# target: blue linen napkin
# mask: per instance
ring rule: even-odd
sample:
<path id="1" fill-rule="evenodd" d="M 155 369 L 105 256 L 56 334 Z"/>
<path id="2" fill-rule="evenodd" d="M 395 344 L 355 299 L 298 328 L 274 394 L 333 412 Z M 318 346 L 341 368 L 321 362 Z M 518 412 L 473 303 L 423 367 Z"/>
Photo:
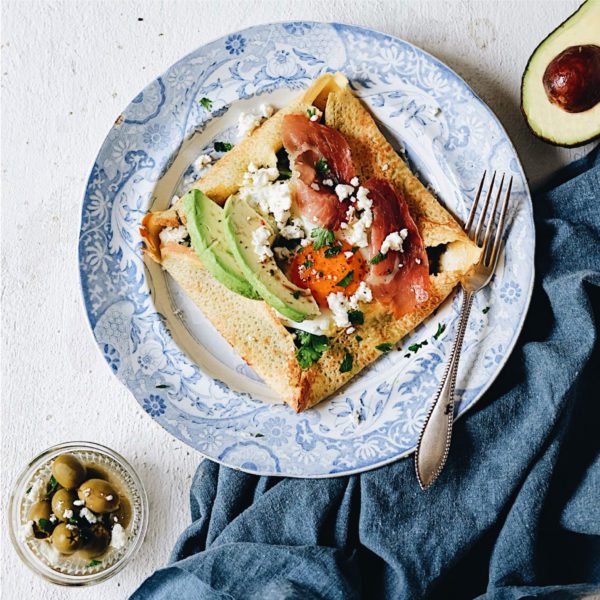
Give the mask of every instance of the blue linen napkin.
<path id="1" fill-rule="evenodd" d="M 169 565 L 148 578 L 132 596 L 133 600 L 239 598 L 265 599 L 420 598 L 445 599 L 590 598 L 600 591 L 600 346 L 597 342 L 600 323 L 600 161 L 597 149 L 561 174 L 554 187 L 538 192 L 534 202 L 537 232 L 536 287 L 521 339 L 500 377 L 476 407 L 456 424 L 449 461 L 437 484 L 423 493 L 416 483 L 412 458 L 361 475 L 325 480 L 305 480 L 255 477 L 205 461 L 200 464 L 191 488 L 192 523 L 177 542 Z"/>

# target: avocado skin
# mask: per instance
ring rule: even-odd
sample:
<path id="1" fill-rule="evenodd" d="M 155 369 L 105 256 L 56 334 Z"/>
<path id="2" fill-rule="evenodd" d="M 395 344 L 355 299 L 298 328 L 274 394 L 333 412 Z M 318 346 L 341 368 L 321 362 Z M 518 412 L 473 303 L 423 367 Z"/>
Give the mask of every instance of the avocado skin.
<path id="1" fill-rule="evenodd" d="M 281 271 L 272 257 L 261 263 L 252 246 L 252 232 L 265 221 L 260 215 L 236 196 L 231 196 L 227 201 L 224 208 L 225 226 L 225 233 L 233 253 L 244 274 L 262 298 L 266 302 L 284 316 L 293 321 L 298 322 L 319 315 L 320 311 L 314 299 L 306 291 L 294 285 Z M 294 298 L 293 293 L 301 293 L 298 298 Z"/>
<path id="2" fill-rule="evenodd" d="M 235 259 L 230 252 L 223 225 L 223 209 L 201 191 L 196 189 L 187 193 L 183 199 L 183 209 L 186 219 L 192 247 L 205 267 L 219 282 L 232 291 L 250 299 L 260 299 L 259 295 L 244 276 Z"/>
<path id="3" fill-rule="evenodd" d="M 536 47 L 530 56 L 528 60 L 522 75 L 520 88 L 521 92 L 520 97 L 520 111 L 530 132 L 539 139 L 547 143 L 556 147 L 573 148 L 583 146 L 600 139 L 600 131 L 591 137 L 574 143 L 562 143 L 544 136 L 538 132 L 530 125 L 528 117 L 524 107 L 523 84 L 530 68 L 532 62 L 535 58 L 538 51 L 555 32 L 572 19 L 584 8 L 589 0 L 585 0 L 575 12 L 570 15 L 546 36 Z"/>

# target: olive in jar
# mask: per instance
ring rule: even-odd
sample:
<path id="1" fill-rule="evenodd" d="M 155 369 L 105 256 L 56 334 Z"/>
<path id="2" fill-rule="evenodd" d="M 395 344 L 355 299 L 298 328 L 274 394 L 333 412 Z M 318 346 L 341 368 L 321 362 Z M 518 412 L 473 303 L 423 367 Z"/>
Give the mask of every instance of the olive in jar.
<path id="1" fill-rule="evenodd" d="M 70 555 L 77 551 L 81 544 L 81 538 L 79 530 L 77 526 L 61 523 L 56 526 L 52 534 L 51 541 L 56 550 L 62 554 Z"/>
<path id="2" fill-rule="evenodd" d="M 85 558 L 92 559 L 102 554 L 110 544 L 111 535 L 108 529 L 101 523 L 96 523 L 92 525 L 87 533 L 87 537 L 78 553 Z"/>
<path id="3" fill-rule="evenodd" d="M 57 457 L 52 464 L 52 474 L 56 480 L 63 488 L 70 489 L 74 489 L 84 481 L 86 477 L 86 468 L 82 462 L 76 457 L 70 454 L 62 454 Z"/>
<path id="4" fill-rule="evenodd" d="M 112 512 L 118 509 L 120 504 L 120 499 L 118 494 L 114 488 L 109 482 L 99 479 L 90 479 L 81 484 L 77 492 L 79 499 L 83 501 L 86 507 L 96 513 L 103 513 Z"/>
<path id="5" fill-rule="evenodd" d="M 75 498 L 74 493 L 67 489 L 61 488 L 53 494 L 51 503 L 52 511 L 59 519 L 64 521 L 71 517 L 73 517 L 75 509 L 74 502 Z"/>

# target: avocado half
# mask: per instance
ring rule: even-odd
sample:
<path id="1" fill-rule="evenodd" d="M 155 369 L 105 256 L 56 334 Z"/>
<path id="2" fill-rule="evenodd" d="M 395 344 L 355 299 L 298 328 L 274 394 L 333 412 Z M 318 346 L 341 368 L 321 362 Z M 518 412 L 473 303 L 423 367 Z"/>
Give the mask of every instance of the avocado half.
<path id="1" fill-rule="evenodd" d="M 538 138 L 555 145 L 570 147 L 586 144 L 600 136 L 600 0 L 587 0 L 581 7 L 540 43 L 531 56 L 524 71 L 521 88 L 521 108 L 530 129 Z"/>

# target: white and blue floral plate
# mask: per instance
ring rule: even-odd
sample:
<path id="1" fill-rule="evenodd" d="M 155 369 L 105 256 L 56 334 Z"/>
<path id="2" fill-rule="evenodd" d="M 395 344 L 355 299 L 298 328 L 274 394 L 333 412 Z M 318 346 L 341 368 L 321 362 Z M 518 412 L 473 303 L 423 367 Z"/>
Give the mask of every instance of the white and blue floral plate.
<path id="1" fill-rule="evenodd" d="M 388 353 L 331 398 L 299 416 L 283 404 L 229 346 L 168 276 L 155 264 L 144 264 L 138 227 L 148 209 L 165 209 L 174 193 L 181 193 L 197 174 L 192 165 L 199 154 L 212 153 L 214 140 L 235 141 L 237 115 L 267 102 L 282 107 L 323 71 L 343 71 L 400 151 L 405 151 L 415 170 L 454 214 L 464 220 L 483 170 L 501 170 L 514 177 L 512 210 L 502 263 L 491 285 L 477 296 L 468 327 L 457 384 L 459 416 L 475 404 L 502 369 L 522 326 L 532 290 L 534 235 L 531 202 L 526 180 L 511 141 L 493 113 L 453 71 L 430 55 L 400 39 L 358 27 L 339 24 L 296 22 L 256 26 L 207 44 L 180 60 L 138 94 L 112 127 L 96 159 L 84 196 L 79 246 L 81 283 L 86 310 L 97 344 L 115 375 L 127 386 L 144 410 L 168 431 L 215 461 L 256 474 L 319 477 L 356 473 L 389 463 L 414 451 L 419 430 L 443 372 L 457 324 L 458 296 L 451 298 L 401 343 L 401 350 Z M 204 97 L 213 101 L 209 109 L 200 100 Z M 421 345 L 417 352 L 408 350 L 414 343 Z"/>

